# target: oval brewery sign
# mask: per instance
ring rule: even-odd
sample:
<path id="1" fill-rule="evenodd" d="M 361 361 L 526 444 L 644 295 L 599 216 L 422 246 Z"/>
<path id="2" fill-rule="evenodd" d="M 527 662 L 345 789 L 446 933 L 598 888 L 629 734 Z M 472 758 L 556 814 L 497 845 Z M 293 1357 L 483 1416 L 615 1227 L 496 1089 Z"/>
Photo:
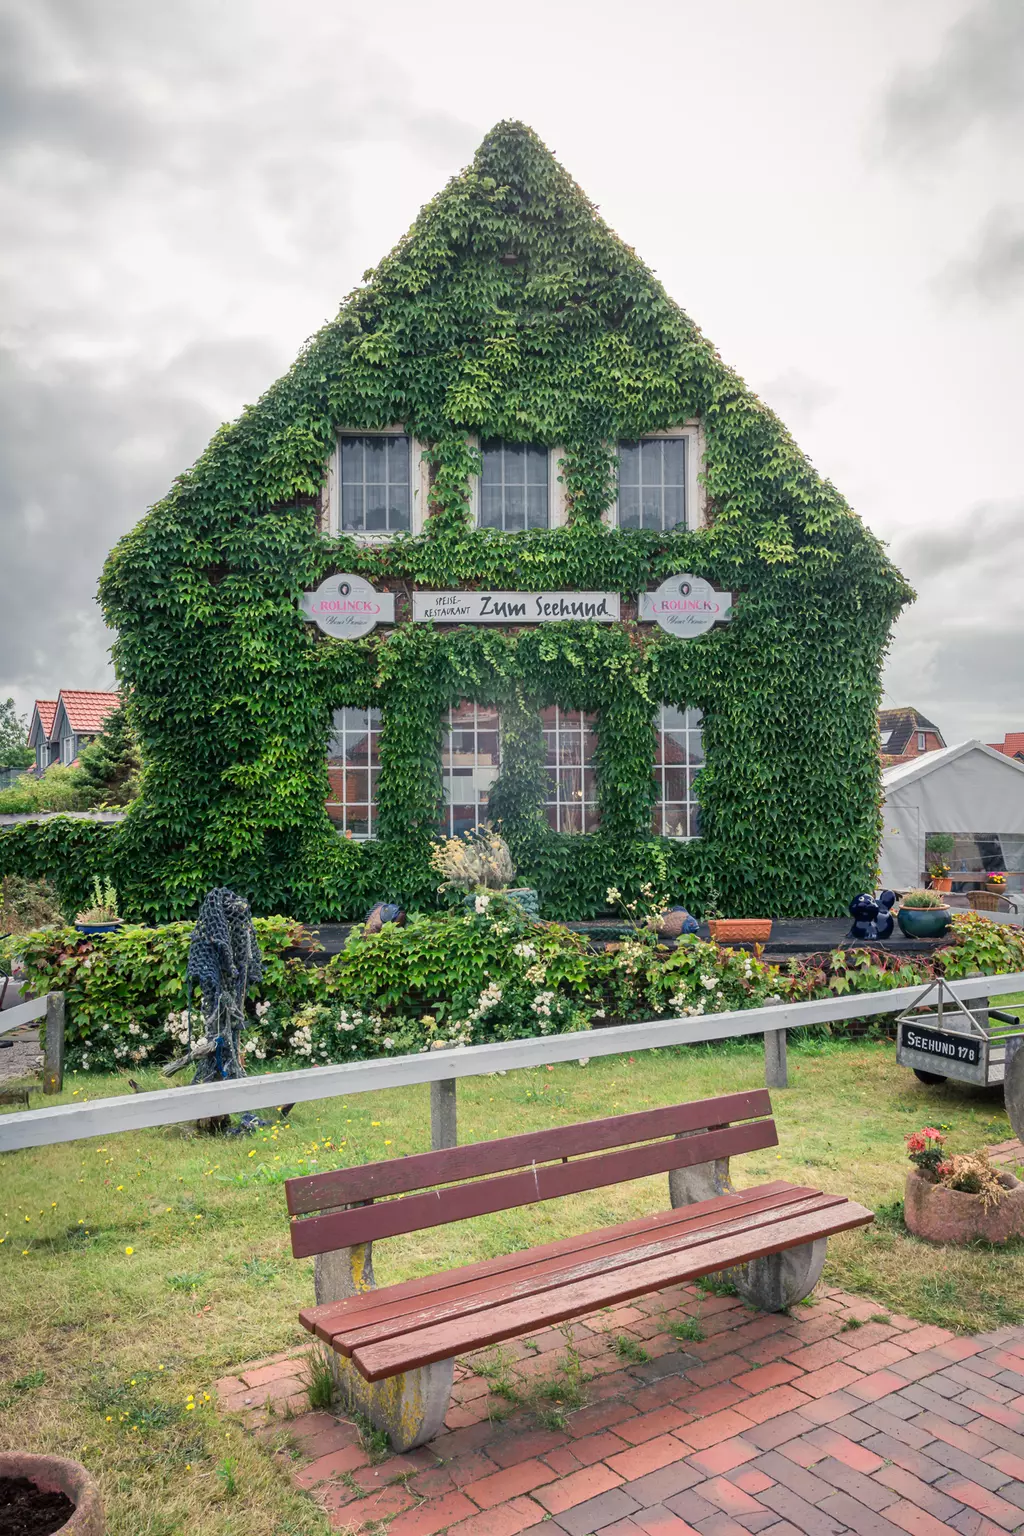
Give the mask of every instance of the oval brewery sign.
<path id="1" fill-rule="evenodd" d="M 684 573 L 667 578 L 656 591 L 640 593 L 639 620 L 654 620 L 671 635 L 681 639 L 690 638 L 706 632 L 717 622 L 731 618 L 732 593 L 718 592 L 705 579 Z"/>
<path id="2" fill-rule="evenodd" d="M 352 639 L 368 634 L 379 622 L 394 623 L 395 599 L 392 593 L 379 593 L 364 579 L 354 574 L 344 573 L 330 576 L 314 591 L 301 594 L 300 606 L 305 615 L 316 623 L 322 631 L 339 638 Z"/>

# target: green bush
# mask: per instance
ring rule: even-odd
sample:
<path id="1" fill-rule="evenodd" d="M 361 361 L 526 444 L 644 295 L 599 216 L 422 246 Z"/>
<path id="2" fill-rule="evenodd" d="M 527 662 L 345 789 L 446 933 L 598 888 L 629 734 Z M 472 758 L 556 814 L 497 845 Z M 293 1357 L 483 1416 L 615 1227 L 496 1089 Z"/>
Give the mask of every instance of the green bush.
<path id="1" fill-rule="evenodd" d="M 605 950 L 592 950 L 582 936 L 558 925 L 533 923 L 518 906 L 495 894 L 477 910 L 416 917 L 401 928 L 391 924 L 371 936 L 355 928 L 342 952 L 323 965 L 308 965 L 292 950 L 301 930 L 283 916 L 255 920 L 264 960 L 264 980 L 251 989 L 244 1048 L 258 1063 L 289 1059 L 324 1064 L 583 1030 L 607 1023 L 707 1014 L 758 1007 L 777 998 L 794 1001 L 926 983 L 940 971 L 950 976 L 1024 969 L 1024 937 L 971 913 L 954 919 L 955 945 L 910 963 L 867 950 L 843 951 L 779 968 L 754 955 L 691 937 L 672 951 L 643 931 Z M 178 923 L 156 928 L 124 927 L 119 933 L 86 937 L 69 928 L 34 933 L 18 941 L 31 990 L 63 989 L 68 996 L 67 1045 L 71 1065 L 98 1069 L 171 1059 L 188 1038 L 189 1021 L 185 971 L 191 923 Z M 198 1006 L 193 1005 L 192 1034 L 202 1030 Z"/>
<path id="2" fill-rule="evenodd" d="M 39 779 L 26 774 L 10 788 L 0 792 L 0 813 L 14 814 L 87 809 L 95 797 L 88 787 L 86 777 L 79 768 L 66 767 L 55 764 L 48 768 Z"/>

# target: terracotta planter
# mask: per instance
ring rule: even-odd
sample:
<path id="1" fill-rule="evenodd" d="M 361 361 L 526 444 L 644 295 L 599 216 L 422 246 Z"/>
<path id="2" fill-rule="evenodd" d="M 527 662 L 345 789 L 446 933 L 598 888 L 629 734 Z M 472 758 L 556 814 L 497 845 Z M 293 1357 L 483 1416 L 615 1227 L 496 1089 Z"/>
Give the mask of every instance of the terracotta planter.
<path id="1" fill-rule="evenodd" d="M 947 893 L 951 892 L 952 882 L 951 877 L 936 877 L 930 880 L 930 889 L 939 892 Z"/>
<path id="2" fill-rule="evenodd" d="M 941 937 L 947 929 L 950 918 L 950 908 L 946 906 L 936 907 L 913 907 L 901 906 L 896 914 L 899 926 L 904 935 L 911 938 L 932 938 Z"/>
<path id="3" fill-rule="evenodd" d="M 77 1462 L 54 1456 L 15 1452 L 0 1452 L 0 1477 L 25 1477 L 43 1491 L 64 1493 L 75 1506 L 74 1512 L 66 1523 L 59 1528 L 59 1536 L 104 1536 L 105 1524 L 98 1486 L 86 1469 Z"/>
<path id="4" fill-rule="evenodd" d="M 717 919 L 709 922 L 708 926 L 711 937 L 718 942 L 739 941 L 767 942 L 770 937 L 772 929 L 772 919 Z"/>
<path id="5" fill-rule="evenodd" d="M 905 1194 L 905 1219 L 908 1230 L 914 1235 L 929 1241 L 966 1244 L 980 1239 L 997 1245 L 1024 1233 L 1024 1185 L 1009 1174 L 1000 1174 L 1000 1180 L 1009 1192 L 996 1204 L 985 1208 L 980 1196 L 953 1190 L 930 1182 L 915 1169 L 907 1175 Z"/>

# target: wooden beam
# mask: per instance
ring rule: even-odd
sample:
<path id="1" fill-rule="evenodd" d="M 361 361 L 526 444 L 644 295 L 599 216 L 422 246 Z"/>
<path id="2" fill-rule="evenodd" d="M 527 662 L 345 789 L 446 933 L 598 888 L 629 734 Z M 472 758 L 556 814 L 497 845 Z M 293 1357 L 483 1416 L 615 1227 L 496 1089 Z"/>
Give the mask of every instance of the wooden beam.
<path id="1" fill-rule="evenodd" d="M 0 1116 L 0 1152 L 306 1101 L 613 1054 L 798 1028 L 813 1023 L 904 1011 L 918 1000 L 923 990 L 921 984 L 885 992 L 858 994 L 680 1019 L 663 1020 L 378 1060 L 311 1068 L 105 1098 Z M 996 996 L 1024 990 L 1024 972 L 966 978 L 949 984 L 958 997 Z"/>
<path id="2" fill-rule="evenodd" d="M 46 1002 L 44 1045 L 43 1091 L 47 1096 L 61 1092 L 63 1087 L 65 1044 L 65 994 L 61 992 L 52 992 L 47 995 Z"/>

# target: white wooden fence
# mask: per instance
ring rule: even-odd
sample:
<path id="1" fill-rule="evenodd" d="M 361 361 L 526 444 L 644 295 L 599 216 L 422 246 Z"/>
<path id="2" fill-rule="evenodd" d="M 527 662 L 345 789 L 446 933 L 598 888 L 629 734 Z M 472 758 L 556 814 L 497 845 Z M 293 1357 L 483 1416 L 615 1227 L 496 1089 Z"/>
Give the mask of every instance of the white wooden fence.
<path id="1" fill-rule="evenodd" d="M 452 1084 L 459 1078 L 599 1056 L 764 1033 L 767 1062 L 784 1063 L 785 1031 L 813 1024 L 903 1011 L 923 995 L 921 983 L 911 987 L 679 1019 L 653 1021 L 603 1029 L 344 1064 L 262 1074 L 234 1080 L 178 1087 L 0 1115 L 0 1152 L 271 1107 L 414 1084 Z M 950 984 L 951 990 L 964 1001 L 1024 991 L 1024 973 L 971 977 Z M 444 1107 L 445 1095 L 439 1090 L 431 1094 L 434 1107 Z"/>

